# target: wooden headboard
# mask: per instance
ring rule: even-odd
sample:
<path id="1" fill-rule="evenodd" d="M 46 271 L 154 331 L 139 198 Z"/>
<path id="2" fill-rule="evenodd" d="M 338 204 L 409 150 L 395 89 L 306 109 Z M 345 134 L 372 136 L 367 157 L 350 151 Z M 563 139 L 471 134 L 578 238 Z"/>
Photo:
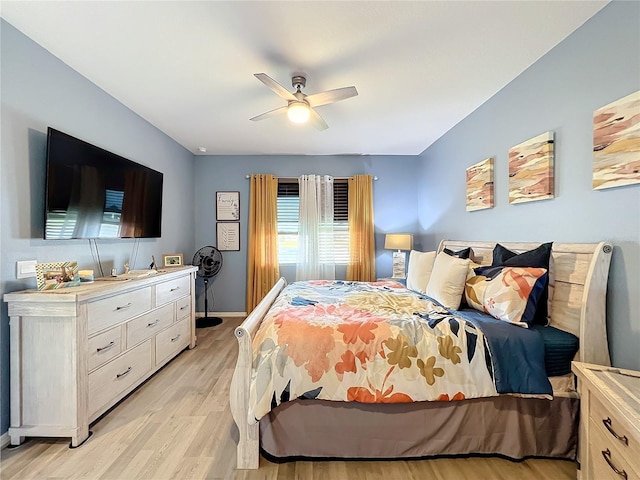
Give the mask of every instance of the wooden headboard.
<path id="1" fill-rule="evenodd" d="M 553 243 L 550 265 L 555 281 L 550 311 L 550 325 L 578 336 L 580 340 L 580 348 L 576 356 L 577 361 L 609 366 L 610 362 L 606 326 L 606 295 L 609 269 L 612 251 L 612 246 L 604 242 L 589 244 Z M 444 240 L 439 245 L 438 252 L 446 248 L 456 251 L 468 247 L 472 248 L 474 261 L 484 265 L 490 265 L 492 261 L 492 251 L 497 242 L 460 241 Z M 519 253 L 536 248 L 541 243 L 498 242 L 508 249 Z"/>

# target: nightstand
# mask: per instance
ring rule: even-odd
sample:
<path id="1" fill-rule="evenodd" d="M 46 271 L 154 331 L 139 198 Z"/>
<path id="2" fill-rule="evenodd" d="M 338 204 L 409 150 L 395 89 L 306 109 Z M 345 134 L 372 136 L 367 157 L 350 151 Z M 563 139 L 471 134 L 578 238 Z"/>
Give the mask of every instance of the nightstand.
<path id="1" fill-rule="evenodd" d="M 640 372 L 577 362 L 573 362 L 572 371 L 577 375 L 581 406 L 580 407 L 579 454 L 580 469 L 578 475 L 579 480 L 621 479 L 636 480 L 640 479 L 640 386 Z"/>

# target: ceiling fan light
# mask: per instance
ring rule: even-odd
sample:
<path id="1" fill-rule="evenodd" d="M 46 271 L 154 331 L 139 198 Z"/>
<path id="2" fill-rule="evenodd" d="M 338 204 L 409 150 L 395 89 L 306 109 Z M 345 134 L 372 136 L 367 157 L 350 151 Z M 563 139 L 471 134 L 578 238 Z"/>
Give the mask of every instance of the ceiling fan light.
<path id="1" fill-rule="evenodd" d="M 310 112 L 309 107 L 306 103 L 302 102 L 291 102 L 288 107 L 287 113 L 288 119 L 294 123 L 306 123 L 310 116 Z"/>

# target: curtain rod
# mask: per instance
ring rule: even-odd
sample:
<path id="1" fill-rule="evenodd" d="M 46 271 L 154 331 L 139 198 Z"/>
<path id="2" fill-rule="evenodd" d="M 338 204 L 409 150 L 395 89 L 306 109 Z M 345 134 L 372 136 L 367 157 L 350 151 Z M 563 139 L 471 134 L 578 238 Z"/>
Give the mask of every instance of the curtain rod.
<path id="1" fill-rule="evenodd" d="M 280 180 L 288 180 L 292 181 L 294 180 L 298 180 L 298 177 L 276 177 Z M 341 180 L 346 180 L 351 178 L 353 177 L 345 177 L 333 176 L 334 179 Z M 245 177 L 246 179 L 250 179 L 251 176 L 247 174 Z M 373 176 L 374 181 L 378 180 L 378 176 Z"/>

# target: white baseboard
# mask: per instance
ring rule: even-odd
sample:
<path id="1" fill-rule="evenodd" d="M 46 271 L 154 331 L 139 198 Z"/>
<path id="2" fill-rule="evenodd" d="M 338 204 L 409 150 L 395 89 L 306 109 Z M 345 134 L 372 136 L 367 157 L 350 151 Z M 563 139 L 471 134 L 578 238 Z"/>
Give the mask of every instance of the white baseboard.
<path id="1" fill-rule="evenodd" d="M 9 445 L 10 443 L 10 438 L 8 434 L 8 432 L 6 432 L 0 436 L 0 449 L 2 449 Z"/>
<path id="2" fill-rule="evenodd" d="M 246 317 L 248 313 L 244 312 L 208 312 L 207 316 L 212 317 Z M 196 318 L 201 318 L 205 316 L 204 312 L 196 312 Z"/>

